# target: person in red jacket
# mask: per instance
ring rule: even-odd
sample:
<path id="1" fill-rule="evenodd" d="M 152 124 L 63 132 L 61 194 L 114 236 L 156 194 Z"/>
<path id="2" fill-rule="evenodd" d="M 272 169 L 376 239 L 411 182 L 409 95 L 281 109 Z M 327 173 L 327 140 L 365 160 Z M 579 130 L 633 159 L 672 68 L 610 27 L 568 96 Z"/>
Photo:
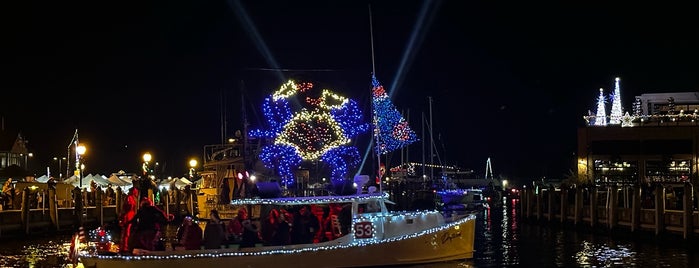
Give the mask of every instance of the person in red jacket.
<path id="1" fill-rule="evenodd" d="M 184 247 L 185 250 L 196 250 L 201 249 L 202 242 L 203 238 L 203 231 L 199 224 L 193 221 L 191 217 L 188 216 L 184 218 L 181 226 L 177 229 L 177 237 L 179 245 L 180 246 Z"/>
<path id="2" fill-rule="evenodd" d="M 120 242 L 119 251 L 123 254 L 130 254 L 131 250 L 132 250 L 129 246 L 129 240 L 131 237 L 131 232 L 132 220 L 136 213 L 136 209 L 138 205 L 138 198 L 139 194 L 137 189 L 133 187 L 129 189 L 128 195 L 122 207 L 122 213 L 119 218 L 119 224 L 121 228 L 121 238 Z"/>

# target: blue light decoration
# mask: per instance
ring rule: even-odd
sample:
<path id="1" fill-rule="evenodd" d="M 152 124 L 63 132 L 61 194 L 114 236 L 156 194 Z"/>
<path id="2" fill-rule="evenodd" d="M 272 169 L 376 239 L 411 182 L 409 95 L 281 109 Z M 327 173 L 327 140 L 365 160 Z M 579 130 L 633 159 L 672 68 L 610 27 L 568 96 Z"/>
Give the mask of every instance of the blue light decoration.
<path id="1" fill-rule="evenodd" d="M 418 139 L 414 131 L 409 126 L 407 122 L 395 107 L 386 93 L 384 87 L 380 84 L 375 75 L 372 74 L 372 99 L 374 118 L 377 129 L 375 130 L 378 142 L 376 148 L 378 154 L 384 154 L 399 149 L 417 141 Z"/>
<path id="2" fill-rule="evenodd" d="M 359 162 L 359 153 L 355 147 L 348 146 L 352 138 L 368 130 L 369 126 L 363 119 L 360 109 L 355 101 L 336 94 L 326 89 L 322 90 L 319 97 L 311 96 L 311 91 L 315 85 L 308 82 L 298 83 L 290 79 L 263 102 L 263 112 L 269 129 L 253 129 L 248 133 L 250 137 L 270 138 L 274 140 L 272 145 L 264 146 L 261 151 L 260 157 L 265 166 L 276 171 L 281 178 L 283 185 L 288 187 L 295 183 L 294 170 L 305 160 L 313 161 L 318 159 L 329 164 L 332 168 L 331 172 L 333 181 L 342 180 L 350 168 L 356 166 Z M 289 98 L 305 99 L 297 109 L 292 109 Z"/>

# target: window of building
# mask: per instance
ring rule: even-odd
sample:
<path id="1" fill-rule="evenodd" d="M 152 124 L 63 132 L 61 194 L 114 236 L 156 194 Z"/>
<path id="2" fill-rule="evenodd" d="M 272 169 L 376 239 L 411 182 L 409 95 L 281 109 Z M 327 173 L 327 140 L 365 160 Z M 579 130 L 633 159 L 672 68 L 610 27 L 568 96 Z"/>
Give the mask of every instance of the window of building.
<path id="1" fill-rule="evenodd" d="M 594 160 L 594 179 L 596 184 L 635 184 L 638 180 L 638 161 L 606 160 L 596 159 L 598 160 Z"/>
<path id="2" fill-rule="evenodd" d="M 683 159 L 681 160 L 650 160 L 646 161 L 646 180 L 650 182 L 684 182 L 688 180 L 691 173 L 691 160 Z"/>

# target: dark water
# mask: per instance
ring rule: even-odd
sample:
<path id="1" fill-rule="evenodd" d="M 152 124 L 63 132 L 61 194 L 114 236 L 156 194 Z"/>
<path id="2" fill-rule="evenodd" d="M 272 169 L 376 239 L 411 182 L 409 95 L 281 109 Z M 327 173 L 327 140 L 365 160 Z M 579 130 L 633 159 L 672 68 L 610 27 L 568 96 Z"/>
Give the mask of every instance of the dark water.
<path id="1" fill-rule="evenodd" d="M 476 251 L 472 260 L 449 262 L 435 264 L 408 266 L 408 267 L 591 267 L 699 267 L 699 242 L 687 241 L 678 236 L 668 235 L 657 237 L 650 233 L 640 233 L 634 234 L 624 231 L 611 232 L 604 230 L 575 229 L 569 226 L 559 226 L 543 225 L 530 221 L 524 221 L 517 217 L 516 201 L 505 201 L 503 206 L 479 212 L 477 219 L 476 240 Z M 0 267 L 68 267 L 65 258 L 67 252 L 62 246 L 69 241 L 70 234 L 29 238 L 0 238 Z"/>

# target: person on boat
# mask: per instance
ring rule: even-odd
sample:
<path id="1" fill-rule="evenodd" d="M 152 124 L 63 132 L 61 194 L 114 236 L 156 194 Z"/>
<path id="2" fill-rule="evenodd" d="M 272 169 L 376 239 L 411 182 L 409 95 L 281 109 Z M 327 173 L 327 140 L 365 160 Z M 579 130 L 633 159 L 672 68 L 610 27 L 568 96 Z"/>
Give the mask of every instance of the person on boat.
<path id="1" fill-rule="evenodd" d="M 316 233 L 319 229 L 319 221 L 316 216 L 312 213 L 310 205 L 304 205 L 300 208 L 299 208 L 293 218 L 293 222 L 291 232 L 291 240 L 292 244 L 308 244 L 313 243 Z"/>
<path id="2" fill-rule="evenodd" d="M 321 225 L 322 230 L 319 234 L 319 241 L 322 242 L 333 240 L 341 235 L 340 228 L 338 220 L 338 216 L 342 208 L 340 204 L 332 203 L 324 208 L 324 213 L 322 218 L 323 222 L 322 227 Z"/>
<path id="3" fill-rule="evenodd" d="M 131 187 L 128 192 L 127 197 L 122 207 L 122 212 L 119 218 L 119 224 L 121 229 L 120 252 L 125 253 L 131 252 L 131 248 L 129 247 L 129 243 L 131 231 L 132 220 L 136 213 L 136 209 L 138 197 L 138 191 L 135 187 Z"/>
<path id="4" fill-rule="evenodd" d="M 238 209 L 237 214 L 234 218 L 230 220 L 227 226 L 227 232 L 229 236 L 228 239 L 232 242 L 240 242 L 242 237 L 243 229 L 242 223 L 243 219 L 247 217 L 247 213 L 246 208 L 242 207 Z"/>
<path id="5" fill-rule="evenodd" d="M 130 249 L 135 249 L 137 248 L 151 251 L 156 250 L 165 250 L 160 244 L 161 232 L 170 219 L 164 212 L 154 205 L 150 199 L 146 197 L 141 199 L 140 208 L 132 220 L 133 245 Z"/>
<path id="6" fill-rule="evenodd" d="M 260 229 L 257 223 L 252 221 L 248 215 L 244 213 L 241 221 L 242 229 L 241 241 L 239 247 L 240 248 L 254 247 L 260 240 Z"/>
<path id="7" fill-rule="evenodd" d="M 209 213 L 209 220 L 206 225 L 204 231 L 203 242 L 205 249 L 219 249 L 223 245 L 227 237 L 224 223 L 220 219 L 219 213 L 216 209 L 212 209 Z"/>
<path id="8" fill-rule="evenodd" d="M 272 236 L 272 240 L 271 244 L 277 246 L 286 245 L 290 243 L 290 232 L 291 226 L 288 220 L 288 212 L 282 210 L 278 215 L 277 225 L 275 231 Z"/>
<path id="9" fill-rule="evenodd" d="M 179 246 L 183 246 L 185 250 L 196 250 L 200 249 L 202 244 L 203 238 L 203 231 L 199 225 L 199 224 L 193 221 L 192 217 L 186 216 L 183 220 L 181 226 L 178 228 L 176 236 Z"/>
<path id="10" fill-rule="evenodd" d="M 276 208 L 272 208 L 269 212 L 266 218 L 262 221 L 260 233 L 262 238 L 263 244 L 268 245 L 272 244 L 273 236 L 276 230 L 278 224 L 279 216 L 279 212 Z"/>

